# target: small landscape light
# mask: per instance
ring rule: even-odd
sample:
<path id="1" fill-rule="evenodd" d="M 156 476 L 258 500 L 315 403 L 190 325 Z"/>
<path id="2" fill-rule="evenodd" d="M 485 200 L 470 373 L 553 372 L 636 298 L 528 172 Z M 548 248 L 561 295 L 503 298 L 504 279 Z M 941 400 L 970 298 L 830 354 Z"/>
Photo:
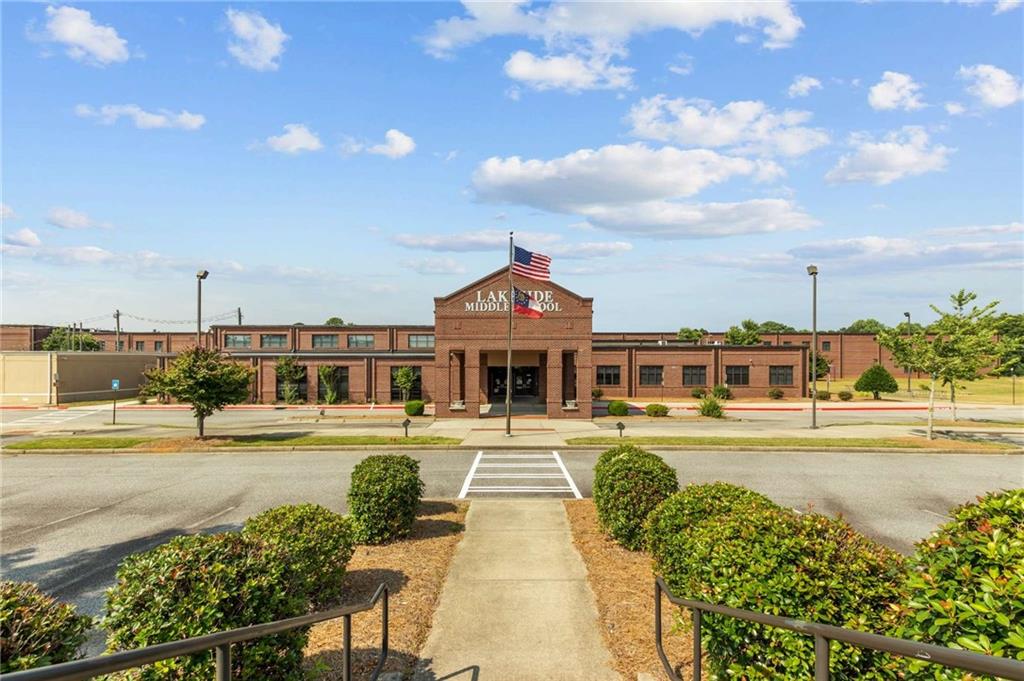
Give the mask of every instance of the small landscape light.
<path id="1" fill-rule="evenodd" d="M 319 411 L 319 415 L 322 417 L 325 416 L 325 409 L 323 408 L 322 407 Z"/>
<path id="2" fill-rule="evenodd" d="M 406 418 L 402 423 L 403 428 L 404 426 L 405 432 L 405 437 L 409 437 L 408 429 L 412 422 L 409 418 Z"/>
<path id="3" fill-rule="evenodd" d="M 625 424 L 621 421 L 616 423 L 616 428 L 618 429 L 620 437 L 623 437 L 623 432 L 625 428 Z"/>

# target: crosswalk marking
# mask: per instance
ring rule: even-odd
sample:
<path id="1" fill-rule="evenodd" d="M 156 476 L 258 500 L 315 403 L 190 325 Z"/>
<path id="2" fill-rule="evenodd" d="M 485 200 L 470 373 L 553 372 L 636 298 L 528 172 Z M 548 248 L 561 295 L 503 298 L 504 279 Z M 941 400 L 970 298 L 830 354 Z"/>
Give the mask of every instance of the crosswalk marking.
<path id="1" fill-rule="evenodd" d="M 573 495 L 576 499 L 583 498 L 557 451 L 543 454 L 488 454 L 478 451 L 464 481 L 459 496 L 460 500 L 470 494 L 547 494 L 552 493 Z M 541 481 L 564 482 L 564 484 L 541 484 Z M 479 484 L 485 481 L 496 481 L 491 484 Z M 512 481 L 523 481 L 513 485 Z"/>
<path id="2" fill-rule="evenodd" d="M 27 418 L 9 422 L 5 424 L 6 427 L 13 428 L 20 428 L 24 426 L 48 426 L 59 425 L 66 422 L 87 416 L 95 412 L 93 411 L 85 411 L 55 410 L 40 413 Z"/>

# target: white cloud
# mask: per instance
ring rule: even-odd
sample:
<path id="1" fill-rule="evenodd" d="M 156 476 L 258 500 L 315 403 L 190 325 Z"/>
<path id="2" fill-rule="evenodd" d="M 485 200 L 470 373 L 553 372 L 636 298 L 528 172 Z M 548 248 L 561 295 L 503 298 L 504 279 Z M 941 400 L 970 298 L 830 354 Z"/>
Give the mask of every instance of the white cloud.
<path id="1" fill-rule="evenodd" d="M 95 23 L 89 11 L 67 6 L 56 7 L 50 6 L 45 9 L 48 18 L 42 39 L 64 45 L 68 56 L 75 60 L 97 66 L 103 66 L 128 60 L 130 55 L 125 40 L 121 38 L 113 27 Z"/>
<path id="2" fill-rule="evenodd" d="M 389 129 L 385 134 L 385 142 L 368 148 L 367 151 L 373 154 L 383 155 L 393 159 L 401 158 L 410 154 L 415 150 L 416 146 L 415 142 L 413 138 L 396 129 Z"/>
<path id="3" fill-rule="evenodd" d="M 951 102 L 953 101 L 944 103 L 944 107 L 948 115 L 952 116 L 956 116 L 963 115 L 966 111 L 966 107 L 962 104 L 958 102 Z"/>
<path id="4" fill-rule="evenodd" d="M 686 53 L 679 53 L 675 61 L 667 65 L 667 69 L 671 72 L 677 75 L 684 76 L 690 75 L 694 69 L 694 58 Z"/>
<path id="5" fill-rule="evenodd" d="M 453 258 L 443 257 L 427 257 L 429 258 L 411 259 L 406 259 L 399 262 L 402 266 L 425 275 L 463 274 L 467 271 L 464 266 L 460 262 Z"/>
<path id="6" fill-rule="evenodd" d="M 885 71 L 880 82 L 870 88 L 868 98 L 869 103 L 874 110 L 886 110 L 901 109 L 907 111 L 920 109 L 926 106 L 921 97 L 921 85 L 915 82 L 910 75 L 891 71 Z"/>
<path id="7" fill-rule="evenodd" d="M 851 135 L 850 143 L 856 147 L 854 153 L 842 156 L 836 165 L 826 174 L 825 179 L 830 183 L 853 182 L 869 182 L 879 185 L 885 185 L 902 178 L 943 170 L 947 165 L 949 156 L 955 149 L 936 144 L 931 144 L 927 132 L 919 126 L 905 126 L 901 129 L 891 132 L 881 141 L 876 141 L 864 134 Z"/>
<path id="8" fill-rule="evenodd" d="M 275 71 L 280 67 L 279 60 L 284 51 L 285 42 L 291 37 L 283 31 L 280 25 L 270 23 L 259 12 L 228 9 L 226 14 L 234 40 L 229 42 L 228 50 L 240 64 L 258 71 Z"/>
<path id="9" fill-rule="evenodd" d="M 73 229 L 106 228 L 111 226 L 107 223 L 101 223 L 96 221 L 85 213 L 64 207 L 56 207 L 50 209 L 47 215 L 47 223 L 63 229 Z"/>
<path id="10" fill-rule="evenodd" d="M 17 218 L 15 211 L 8 204 L 4 203 L 0 203 L 0 219 L 7 220 L 11 220 Z"/>
<path id="11" fill-rule="evenodd" d="M 154 112 L 148 112 L 134 104 L 112 105 L 104 105 L 97 110 L 86 104 L 80 104 L 75 107 L 75 115 L 84 118 L 96 118 L 99 122 L 109 125 L 113 124 L 123 117 L 129 118 L 136 128 L 143 129 L 172 128 L 194 131 L 202 127 L 206 121 L 204 115 L 192 113 L 186 110 L 177 113 L 164 109 Z"/>
<path id="12" fill-rule="evenodd" d="M 733 152 L 766 155 L 800 156 L 829 143 L 829 136 L 823 129 L 803 126 L 811 117 L 811 112 L 787 110 L 777 113 L 760 101 L 733 101 L 718 109 L 709 101 L 698 99 L 669 99 L 664 94 L 640 100 L 631 108 L 627 118 L 632 127 L 631 135 L 662 141 L 669 141 L 688 146 L 729 147 Z"/>
<path id="13" fill-rule="evenodd" d="M 789 98 L 804 97 L 809 95 L 814 89 L 822 89 L 821 81 L 812 77 L 804 75 L 799 75 L 794 80 L 787 90 L 787 94 Z"/>
<path id="14" fill-rule="evenodd" d="M 586 57 L 576 54 L 557 55 L 538 57 L 526 50 L 519 50 L 511 55 L 504 65 L 504 69 L 507 76 L 537 90 L 561 89 L 571 92 L 599 89 L 616 89 L 630 87 L 633 69 L 625 66 L 617 66 L 610 63 L 611 55 L 601 53 Z"/>
<path id="15" fill-rule="evenodd" d="M 1024 223 L 1018 222 L 989 225 L 972 225 L 955 227 L 937 228 L 929 230 L 928 234 L 939 236 L 948 236 L 975 237 L 981 235 L 991 235 L 1024 234 Z"/>
<path id="16" fill-rule="evenodd" d="M 41 245 L 41 241 L 35 232 L 27 228 L 23 228 L 13 232 L 5 233 L 4 238 L 5 243 L 17 246 L 30 247 L 36 247 Z"/>
<path id="17" fill-rule="evenodd" d="M 997 108 L 1009 106 L 1024 98 L 1024 91 L 1019 80 L 1011 74 L 997 67 L 987 64 L 978 64 L 968 67 L 961 66 L 957 73 L 958 77 L 968 82 L 967 92 L 978 99 L 983 106 Z"/>
<path id="18" fill-rule="evenodd" d="M 265 145 L 273 151 L 290 154 L 296 154 L 308 151 L 317 151 L 322 149 L 323 145 L 318 136 L 303 124 L 284 124 L 285 132 L 278 136 L 271 136 L 266 139 Z"/>
<path id="19" fill-rule="evenodd" d="M 1021 6 L 1021 0 L 997 0 L 993 14 L 998 14 L 1010 11 Z"/>
<path id="20" fill-rule="evenodd" d="M 399 234 L 392 238 L 394 242 L 407 248 L 440 252 L 507 252 L 509 233 L 503 230 L 486 229 L 450 234 Z M 565 243 L 561 235 L 553 233 L 524 231 L 515 233 L 516 244 L 564 259 L 587 259 L 608 257 L 632 251 L 632 244 L 625 241 Z M 420 265 L 423 261 L 410 261 Z"/>
<path id="21" fill-rule="evenodd" d="M 57 247 L 28 246 L 9 244 L 5 244 L 2 248 L 2 252 L 6 255 L 14 257 L 23 257 L 47 263 L 64 265 L 75 264 L 100 264 L 119 261 L 115 254 L 102 248 L 94 246 Z"/>

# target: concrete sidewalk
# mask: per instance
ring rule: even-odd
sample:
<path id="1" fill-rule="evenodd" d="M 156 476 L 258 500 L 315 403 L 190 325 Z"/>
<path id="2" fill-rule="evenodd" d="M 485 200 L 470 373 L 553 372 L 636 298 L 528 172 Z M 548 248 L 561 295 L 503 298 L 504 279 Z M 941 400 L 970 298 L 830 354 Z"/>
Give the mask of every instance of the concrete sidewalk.
<path id="1" fill-rule="evenodd" d="M 416 681 L 450 680 L 455 681 L 602 681 L 620 678 L 613 670 L 598 627 L 595 600 L 587 582 L 585 567 L 571 540 L 571 533 L 561 500 L 514 500 L 473 500 L 467 515 L 465 534 L 454 557 L 427 642 L 421 652 L 422 666 L 413 677 Z"/>

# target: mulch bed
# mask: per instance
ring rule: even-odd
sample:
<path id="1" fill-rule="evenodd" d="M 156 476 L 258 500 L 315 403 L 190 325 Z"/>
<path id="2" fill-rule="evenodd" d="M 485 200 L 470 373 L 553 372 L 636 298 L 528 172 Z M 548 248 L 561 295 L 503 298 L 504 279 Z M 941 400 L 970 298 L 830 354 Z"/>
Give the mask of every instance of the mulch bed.
<path id="1" fill-rule="evenodd" d="M 657 653 L 653 629 L 653 578 L 652 560 L 646 553 L 629 551 L 606 537 L 598 526 L 593 500 L 570 500 L 564 502 L 572 530 L 574 545 L 581 555 L 588 571 L 588 581 L 596 599 L 600 620 L 599 624 L 606 645 L 612 655 L 615 668 L 626 679 L 633 680 L 642 672 L 657 678 L 665 678 Z M 674 608 L 666 600 L 663 604 L 663 627 L 666 652 L 680 678 L 690 678 L 692 658 L 692 638 L 689 630 L 675 626 Z"/>
<path id="2" fill-rule="evenodd" d="M 379 546 L 358 546 L 349 563 L 343 605 L 367 602 L 381 582 L 387 582 L 390 593 L 389 626 L 389 656 L 384 670 L 408 675 L 415 669 L 419 652 L 427 637 L 453 553 L 462 535 L 468 501 L 426 501 L 421 506 L 411 536 L 406 539 Z M 306 667 L 316 679 L 340 679 L 342 672 L 342 619 L 322 623 L 312 628 L 306 650 Z M 352 626 L 353 658 L 353 678 L 366 679 L 378 661 L 381 636 L 380 605 L 373 610 L 355 615 Z"/>

